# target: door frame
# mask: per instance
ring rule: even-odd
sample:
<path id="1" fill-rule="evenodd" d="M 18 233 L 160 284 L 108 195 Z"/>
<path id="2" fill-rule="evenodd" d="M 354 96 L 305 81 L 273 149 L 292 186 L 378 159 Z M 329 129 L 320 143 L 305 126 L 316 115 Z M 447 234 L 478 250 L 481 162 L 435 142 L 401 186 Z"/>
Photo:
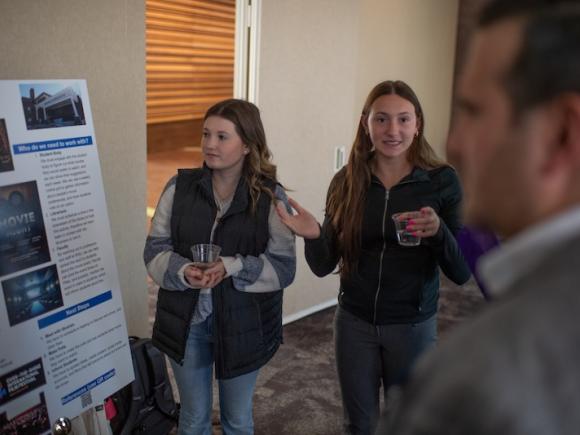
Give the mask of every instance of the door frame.
<path id="1" fill-rule="evenodd" d="M 235 48 L 234 65 L 234 97 L 242 99 L 258 104 L 259 52 L 261 8 L 261 0 L 236 0 Z"/>

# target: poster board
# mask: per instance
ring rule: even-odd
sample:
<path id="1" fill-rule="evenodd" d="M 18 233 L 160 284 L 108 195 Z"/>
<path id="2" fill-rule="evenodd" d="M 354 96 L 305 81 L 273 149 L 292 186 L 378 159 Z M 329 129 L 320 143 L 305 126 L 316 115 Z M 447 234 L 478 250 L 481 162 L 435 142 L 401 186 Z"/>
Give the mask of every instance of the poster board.
<path id="1" fill-rule="evenodd" d="M 86 82 L 82 80 L 0 80 L 0 350 L 0 434 L 11 434 L 16 427 L 27 426 L 29 434 L 48 433 L 57 417 L 73 418 L 88 408 L 102 403 L 104 399 L 133 380 L 133 371 L 117 270 Z"/>

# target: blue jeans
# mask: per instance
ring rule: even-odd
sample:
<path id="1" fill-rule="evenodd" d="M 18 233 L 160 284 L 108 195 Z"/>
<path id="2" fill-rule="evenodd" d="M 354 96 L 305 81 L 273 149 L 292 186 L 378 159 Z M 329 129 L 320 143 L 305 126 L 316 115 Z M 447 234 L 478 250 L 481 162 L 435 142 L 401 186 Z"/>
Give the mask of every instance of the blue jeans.
<path id="1" fill-rule="evenodd" d="M 435 346 L 437 338 L 437 326 L 436 315 L 420 323 L 376 325 L 371 324 L 346 311 L 339 306 L 336 310 L 334 327 L 336 361 L 344 412 L 344 429 L 347 434 L 373 435 L 379 419 L 380 389 L 382 383 L 384 398 L 386 403 L 388 388 L 403 381 L 418 356 L 426 350 Z"/>
<path id="2" fill-rule="evenodd" d="M 213 343 L 212 320 L 211 315 L 201 323 L 191 325 L 188 338 L 183 366 L 171 360 L 180 396 L 181 408 L 178 429 L 178 435 L 212 435 L 211 421 L 213 394 L 212 384 L 213 380 Z M 250 435 L 254 433 L 253 416 L 253 394 L 258 374 L 258 370 L 228 380 L 218 380 L 221 424 L 224 435 Z"/>

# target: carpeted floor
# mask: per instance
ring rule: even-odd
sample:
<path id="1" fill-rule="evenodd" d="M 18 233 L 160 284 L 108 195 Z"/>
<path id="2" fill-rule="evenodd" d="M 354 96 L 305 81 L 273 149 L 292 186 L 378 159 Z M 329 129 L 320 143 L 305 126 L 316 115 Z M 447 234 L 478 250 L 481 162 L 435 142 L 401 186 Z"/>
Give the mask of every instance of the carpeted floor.
<path id="1" fill-rule="evenodd" d="M 284 326 L 284 343 L 273 359 L 260 372 L 254 400 L 255 435 L 299 435 L 303 434 L 316 435 L 335 435 L 341 433 L 341 420 L 342 414 L 340 394 L 334 364 L 334 353 L 332 327 L 334 308 L 330 308 Z M 471 281 L 461 287 L 455 285 L 442 278 L 439 319 L 439 339 L 444 340 L 447 333 L 464 319 L 472 315 L 484 305 L 484 301 L 475 283 Z M 156 297 L 156 287 L 150 284 L 150 319 L 153 320 Z M 214 434 L 221 434 L 216 410 L 214 414 Z"/>

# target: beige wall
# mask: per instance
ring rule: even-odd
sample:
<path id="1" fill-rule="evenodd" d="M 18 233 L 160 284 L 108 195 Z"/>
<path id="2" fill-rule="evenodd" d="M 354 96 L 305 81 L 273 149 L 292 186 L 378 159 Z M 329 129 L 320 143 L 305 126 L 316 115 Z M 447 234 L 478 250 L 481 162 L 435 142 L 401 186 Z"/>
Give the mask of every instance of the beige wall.
<path id="1" fill-rule="evenodd" d="M 333 149 L 338 146 L 347 146 L 351 142 L 356 75 L 355 61 L 357 46 L 358 13 L 357 0 L 267 0 L 262 3 L 258 103 L 261 109 L 268 139 L 283 184 L 294 191 L 288 193 L 322 220 L 327 185 L 333 174 Z M 295 282 L 285 293 L 284 314 L 287 316 L 321 303 L 337 299 L 337 276 L 318 279 L 309 270 L 303 256 L 303 244 L 300 238 L 297 248 L 299 252 L 298 272 Z"/>
<path id="2" fill-rule="evenodd" d="M 457 20 L 459 0 L 361 0 L 361 21 L 358 58 L 357 56 L 358 77 L 356 95 L 359 111 L 369 91 L 378 82 L 388 79 L 400 79 L 408 83 L 415 91 L 423 107 L 426 120 L 426 137 L 440 155 L 444 156 L 450 113 L 453 77 Z"/>
<path id="3" fill-rule="evenodd" d="M 269 143 L 283 183 L 294 191 L 289 193 L 321 220 L 327 186 L 333 175 L 332 171 L 334 147 L 341 146 L 350 147 L 363 103 L 372 86 L 385 79 L 403 79 L 413 86 L 423 104 L 427 120 L 427 137 L 439 152 L 443 151 L 449 118 L 458 0 L 268 0 L 262 2 L 258 103 L 262 112 Z M 286 290 L 284 312 L 287 317 L 336 299 L 338 285 L 336 275 L 320 279 L 310 272 L 303 256 L 303 243 L 299 240 L 298 274 L 295 283 Z"/>
<path id="4" fill-rule="evenodd" d="M 59 0 L 43 1 L 21 0 L 0 0 L 0 57 L 2 61 L 0 79 L 87 79 L 112 233 L 128 325 L 130 334 L 147 334 L 147 306 L 146 275 L 141 256 L 146 231 L 145 196 L 146 141 L 145 136 L 145 45 L 144 2 L 133 0 Z"/>

